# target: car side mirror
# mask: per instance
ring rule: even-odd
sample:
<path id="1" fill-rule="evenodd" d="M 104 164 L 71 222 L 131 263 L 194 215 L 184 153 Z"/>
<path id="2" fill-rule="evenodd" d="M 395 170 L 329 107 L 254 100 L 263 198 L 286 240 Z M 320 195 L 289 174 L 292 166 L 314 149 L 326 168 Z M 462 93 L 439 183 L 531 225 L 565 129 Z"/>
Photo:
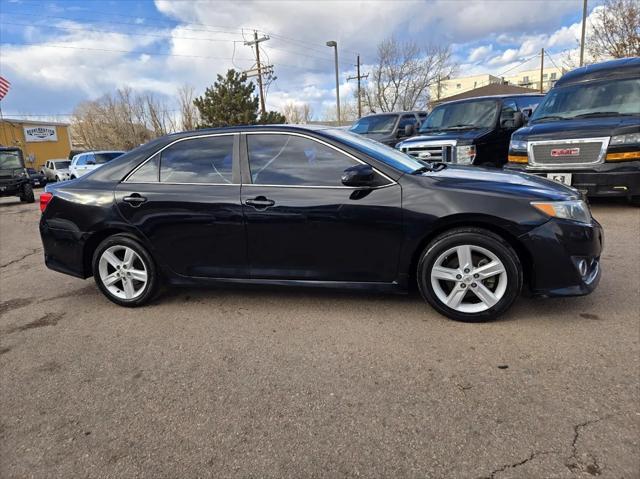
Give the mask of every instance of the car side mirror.
<path id="1" fill-rule="evenodd" d="M 524 125 L 525 121 L 525 117 L 522 112 L 515 112 L 513 121 L 514 123 L 514 128 L 519 129 L 517 128 L 521 128 Z"/>
<path id="2" fill-rule="evenodd" d="M 374 178 L 374 170 L 370 165 L 364 164 L 360 164 L 348 168 L 344 170 L 341 180 L 344 186 L 357 187 L 366 187 L 372 185 Z"/>
<path id="3" fill-rule="evenodd" d="M 404 127 L 404 136 L 409 137 L 413 136 L 415 133 L 415 127 L 413 124 L 409 124 Z"/>
<path id="4" fill-rule="evenodd" d="M 533 112 L 533 109 L 531 108 L 523 108 L 522 111 L 522 113 L 526 119 L 530 118 Z"/>

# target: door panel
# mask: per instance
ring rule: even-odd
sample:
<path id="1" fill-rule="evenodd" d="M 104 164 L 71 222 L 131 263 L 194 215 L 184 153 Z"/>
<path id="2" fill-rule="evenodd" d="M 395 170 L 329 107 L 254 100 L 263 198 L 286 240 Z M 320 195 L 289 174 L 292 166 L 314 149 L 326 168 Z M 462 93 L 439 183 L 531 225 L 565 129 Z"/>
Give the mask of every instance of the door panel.
<path id="1" fill-rule="evenodd" d="M 247 277 L 247 269 L 245 235 L 240 198 L 240 185 L 205 185 L 141 184 L 121 183 L 116 190 L 116 200 L 122 215 L 144 235 L 153 247 L 159 261 L 163 262 L 173 271 L 184 276 L 201 277 Z M 145 201 L 138 205 L 125 202 L 123 198 L 141 196 Z"/>
<path id="2" fill-rule="evenodd" d="M 365 189 L 341 187 L 340 179 L 345 168 L 361 162 L 336 147 L 303 135 L 301 134 L 246 134 L 245 175 L 241 195 L 247 231 L 248 259 L 252 278 L 369 282 L 393 282 L 396 278 L 402 230 L 401 186 L 376 173 L 376 181 L 388 186 Z"/>
<path id="3" fill-rule="evenodd" d="M 398 184 L 388 187 L 370 190 L 358 190 L 346 188 L 295 188 L 245 185 L 242 189 L 243 202 L 261 197 L 274 203 L 271 207 L 243 205 L 247 226 L 248 256 L 252 277 L 334 281 L 391 282 L 396 279 L 401 237 L 401 190 Z"/>

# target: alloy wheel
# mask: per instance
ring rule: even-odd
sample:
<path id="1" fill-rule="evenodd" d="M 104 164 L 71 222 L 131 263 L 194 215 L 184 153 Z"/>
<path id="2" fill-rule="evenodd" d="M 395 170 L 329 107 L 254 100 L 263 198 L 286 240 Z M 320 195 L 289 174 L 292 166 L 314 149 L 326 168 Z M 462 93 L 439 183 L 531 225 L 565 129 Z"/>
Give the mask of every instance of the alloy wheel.
<path id="1" fill-rule="evenodd" d="M 143 293 L 148 282 L 148 275 L 147 268 L 140 255 L 131 248 L 123 245 L 115 245 L 104 250 L 100 257 L 98 265 L 100 280 L 108 291 L 114 296 L 121 299 L 130 300 L 137 298 Z"/>
<path id="2" fill-rule="evenodd" d="M 476 245 L 463 244 L 453 247 L 440 254 L 434 263 L 430 274 L 431 284 L 438 299 L 449 308 L 462 313 L 479 313 L 487 310 L 496 305 L 505 294 L 508 284 L 507 272 L 503 263 L 496 255 L 487 249 Z"/>

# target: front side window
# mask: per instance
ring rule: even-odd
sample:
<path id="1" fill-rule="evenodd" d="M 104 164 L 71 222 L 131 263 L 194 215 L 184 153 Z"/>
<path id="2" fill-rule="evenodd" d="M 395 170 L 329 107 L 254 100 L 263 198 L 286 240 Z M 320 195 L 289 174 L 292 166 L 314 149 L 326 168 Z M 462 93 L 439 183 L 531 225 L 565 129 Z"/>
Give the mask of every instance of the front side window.
<path id="1" fill-rule="evenodd" d="M 78 156 L 75 162 L 75 166 L 83 166 L 87 164 L 88 159 L 88 155 L 82 155 Z"/>
<path id="2" fill-rule="evenodd" d="M 399 123 L 398 128 L 399 129 L 404 129 L 405 126 L 410 125 L 416 125 L 417 121 L 416 117 L 413 115 L 403 115 Z"/>
<path id="3" fill-rule="evenodd" d="M 217 184 L 232 183 L 233 155 L 233 148 L 234 138 L 232 134 L 212 137 L 196 138 L 180 141 L 162 151 L 160 161 L 160 181 L 167 183 L 204 183 Z"/>
<path id="4" fill-rule="evenodd" d="M 247 136 L 249 160 L 252 180 L 254 184 L 293 186 L 342 186 L 341 178 L 345 169 L 358 164 L 355 160 L 335 149 L 313 140 L 298 136 L 283 134 L 252 134 Z"/>
<path id="5" fill-rule="evenodd" d="M 640 115 L 640 78 L 627 79 L 576 84 L 552 89 L 546 96 L 535 112 L 531 120 L 532 122 L 554 120 L 593 117 L 602 117 L 624 115 Z"/>

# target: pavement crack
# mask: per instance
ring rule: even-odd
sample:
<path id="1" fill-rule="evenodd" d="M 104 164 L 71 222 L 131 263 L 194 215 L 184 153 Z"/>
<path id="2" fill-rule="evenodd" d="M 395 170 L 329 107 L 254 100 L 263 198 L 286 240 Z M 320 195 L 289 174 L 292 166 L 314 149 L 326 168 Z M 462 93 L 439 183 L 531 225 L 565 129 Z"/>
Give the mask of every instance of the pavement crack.
<path id="1" fill-rule="evenodd" d="M 614 415 L 611 415 L 600 418 L 593 419 L 578 424 L 573 427 L 574 433 L 571 448 L 572 452 L 565 464 L 568 469 L 573 472 L 584 470 L 591 475 L 596 476 L 601 474 L 602 468 L 598 463 L 596 457 L 589 453 L 585 454 L 589 458 L 590 462 L 586 463 L 578 457 L 578 443 L 580 436 L 580 431 L 584 428 L 608 419 Z"/>
<path id="2" fill-rule="evenodd" d="M 30 251 L 32 252 L 27 253 L 20 257 L 16 259 L 10 261 L 4 264 L 0 265 L 0 269 L 3 269 L 11 265 L 19 262 L 22 261 L 28 257 L 38 253 L 41 249 L 37 248 Z"/>
<path id="3" fill-rule="evenodd" d="M 496 475 L 507 470 L 519 467 L 525 464 L 542 455 L 551 454 L 555 451 L 534 451 L 526 458 L 520 461 L 504 465 L 492 471 L 489 476 L 485 476 L 480 479 L 495 479 Z"/>

